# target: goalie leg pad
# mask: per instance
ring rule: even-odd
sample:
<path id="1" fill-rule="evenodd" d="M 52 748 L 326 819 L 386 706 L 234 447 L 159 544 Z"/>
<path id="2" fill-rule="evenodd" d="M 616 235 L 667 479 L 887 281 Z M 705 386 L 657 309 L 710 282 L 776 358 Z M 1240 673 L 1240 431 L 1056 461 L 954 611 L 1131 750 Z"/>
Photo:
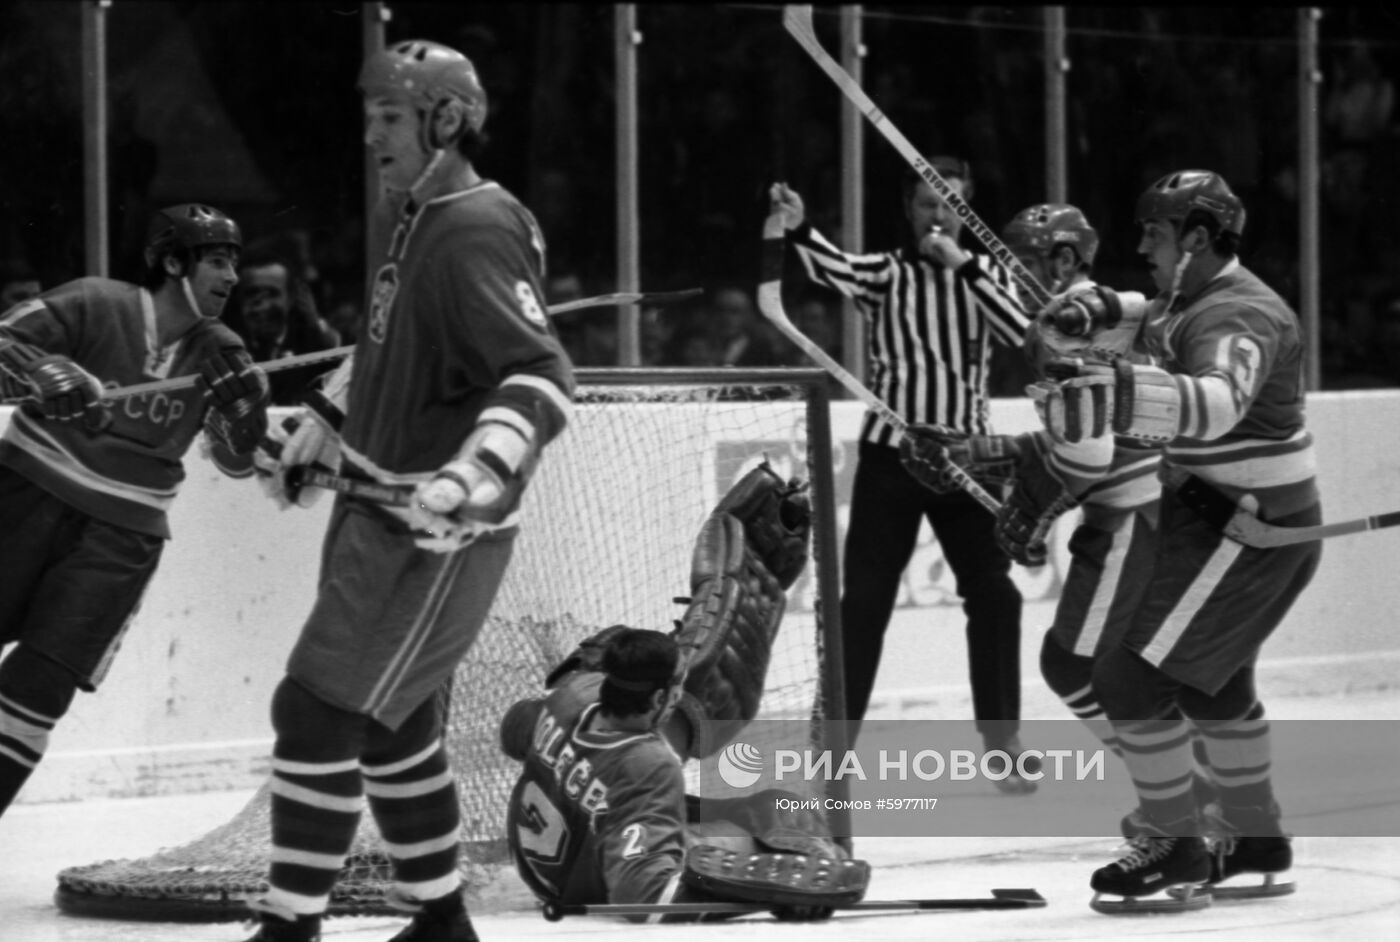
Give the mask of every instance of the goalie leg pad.
<path id="1" fill-rule="evenodd" d="M 778 906 L 811 907 L 838 907 L 851 905 L 864 898 L 872 871 L 866 861 L 787 853 L 740 854 L 712 845 L 699 845 L 687 851 L 682 876 L 684 883 L 724 899 Z"/>
<path id="2" fill-rule="evenodd" d="M 717 513 L 706 521 L 697 540 L 692 563 L 693 597 L 675 635 L 688 668 L 678 709 L 689 721 L 693 735 L 687 751 L 692 758 L 703 758 L 716 752 L 756 714 L 763 691 L 772 645 L 786 605 L 786 597 L 777 580 L 747 548 L 742 523 L 729 513 Z"/>
<path id="3" fill-rule="evenodd" d="M 691 602 L 673 637 L 681 647 L 686 680 L 677 710 L 688 721 L 692 734 L 686 753 L 700 759 L 717 751 L 755 715 L 761 699 L 773 641 L 786 605 L 785 593 L 805 567 L 812 519 L 805 483 L 784 483 L 766 462 L 744 475 L 724 496 L 699 531 L 691 557 Z"/>

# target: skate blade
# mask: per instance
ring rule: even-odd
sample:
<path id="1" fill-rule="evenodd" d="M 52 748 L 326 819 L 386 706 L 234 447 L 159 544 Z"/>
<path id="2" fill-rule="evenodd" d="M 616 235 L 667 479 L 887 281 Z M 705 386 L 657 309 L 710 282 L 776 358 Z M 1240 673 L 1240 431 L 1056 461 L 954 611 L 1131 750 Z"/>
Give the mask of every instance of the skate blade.
<path id="1" fill-rule="evenodd" d="M 1002 794 L 1018 796 L 1034 793 L 1038 787 L 1037 783 L 1018 776 L 1010 776 L 1004 779 L 993 780 L 996 787 Z"/>
<path id="2" fill-rule="evenodd" d="M 1296 883 L 1289 879 L 1286 872 L 1277 874 L 1271 873 L 1262 874 L 1263 883 L 1224 883 L 1213 885 L 1208 884 L 1201 887 L 1204 892 L 1219 900 L 1241 900 L 1271 898 L 1289 895 L 1296 892 Z M 1175 897 L 1180 893 L 1181 887 L 1173 887 L 1168 892 Z M 1238 874 L 1230 879 L 1235 879 L 1251 875 L 1245 874 Z"/>
<path id="3" fill-rule="evenodd" d="M 1112 915 L 1129 915 L 1186 912 L 1210 907 L 1212 897 L 1196 884 L 1179 884 L 1166 889 L 1166 896 L 1126 897 L 1112 897 L 1096 892 L 1089 905 L 1096 912 Z"/>

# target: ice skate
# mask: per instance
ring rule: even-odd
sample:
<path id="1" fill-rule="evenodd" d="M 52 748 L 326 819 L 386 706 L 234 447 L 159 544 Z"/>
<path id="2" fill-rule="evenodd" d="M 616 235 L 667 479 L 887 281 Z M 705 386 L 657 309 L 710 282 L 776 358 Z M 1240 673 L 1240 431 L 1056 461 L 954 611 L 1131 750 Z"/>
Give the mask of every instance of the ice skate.
<path id="1" fill-rule="evenodd" d="M 1091 888 L 1096 892 L 1089 905 L 1096 911 L 1108 914 L 1179 912 L 1206 908 L 1212 899 L 1199 886 L 1211 876 L 1211 863 L 1204 841 L 1196 836 L 1173 837 L 1150 825 L 1138 815 L 1130 815 L 1123 820 L 1125 833 L 1132 828 L 1138 832 L 1129 836 L 1126 854 L 1118 860 L 1095 871 L 1091 879 Z"/>
<path id="2" fill-rule="evenodd" d="M 1222 814 L 1216 807 L 1207 812 L 1207 829 L 1215 833 L 1212 840 L 1211 873 L 1205 889 L 1216 899 L 1247 899 L 1277 897 L 1294 893 L 1297 885 L 1288 876 L 1292 863 L 1291 838 L 1283 834 L 1279 824 L 1278 807 L 1269 808 L 1237 809 Z"/>
<path id="3" fill-rule="evenodd" d="M 391 938 L 388 942 L 479 942 L 459 892 L 449 896 L 422 904 L 407 927 Z"/>
<path id="4" fill-rule="evenodd" d="M 1005 776 L 993 780 L 998 790 L 1005 794 L 1014 795 L 1023 795 L 1035 792 L 1038 787 L 1037 781 L 1027 778 L 1021 774 L 1021 767 L 1028 773 L 1035 774 L 1041 772 L 1042 764 L 1038 756 L 1027 756 L 1023 761 L 1021 757 L 1024 750 L 1018 738 L 1013 738 L 1006 743 L 998 745 L 987 743 L 985 749 L 988 753 L 998 751 L 1006 753 L 1010 757 L 1009 770 L 1007 761 L 1000 756 L 990 756 L 987 760 L 987 768 L 990 773 L 1000 776 L 1003 771 L 1008 772 Z"/>
<path id="5" fill-rule="evenodd" d="M 271 914 L 264 914 L 260 918 L 258 931 L 245 942 L 321 942 L 320 917 L 300 917 L 294 920 L 287 920 Z"/>

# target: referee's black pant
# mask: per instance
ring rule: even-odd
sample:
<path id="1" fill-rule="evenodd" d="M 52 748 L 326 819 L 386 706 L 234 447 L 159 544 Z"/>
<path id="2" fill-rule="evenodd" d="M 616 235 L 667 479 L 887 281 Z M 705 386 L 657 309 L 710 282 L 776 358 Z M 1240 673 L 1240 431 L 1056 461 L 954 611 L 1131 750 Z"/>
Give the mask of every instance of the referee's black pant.
<path id="1" fill-rule="evenodd" d="M 1001 745 L 1018 733 L 1020 712 L 1020 627 L 1022 598 L 1010 575 L 1011 560 L 995 545 L 994 516 L 966 493 L 937 494 L 919 483 L 903 468 L 896 448 L 861 442 L 844 551 L 841 610 L 847 719 L 858 721 L 864 718 L 882 654 L 883 644 L 903 574 L 914 552 L 922 518 L 927 517 L 953 575 L 967 616 L 966 635 L 973 708 L 977 728 L 990 748 Z"/>

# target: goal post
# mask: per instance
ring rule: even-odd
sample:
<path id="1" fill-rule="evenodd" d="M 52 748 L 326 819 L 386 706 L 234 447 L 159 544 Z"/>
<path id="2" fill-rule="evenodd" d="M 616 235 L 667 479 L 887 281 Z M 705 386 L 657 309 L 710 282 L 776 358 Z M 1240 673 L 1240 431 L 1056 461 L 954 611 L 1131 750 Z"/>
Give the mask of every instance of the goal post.
<path id="1" fill-rule="evenodd" d="M 524 498 L 515 555 L 486 624 L 447 689 L 446 748 L 456 773 L 462 816 L 462 870 L 470 904 L 481 912 L 532 904 L 505 852 L 505 807 L 520 766 L 499 752 L 498 722 L 511 702 L 541 693 L 544 677 L 581 639 L 614 622 L 668 631 L 684 609 L 675 599 L 688 593 L 691 552 L 700 526 L 728 487 L 759 462 L 767 460 L 779 475 L 809 481 L 814 519 L 809 567 L 789 591 L 788 610 L 777 636 L 757 720 L 793 721 L 754 725 L 805 741 L 766 743 L 741 734 L 759 746 L 844 751 L 844 684 L 841 670 L 837 538 L 828 377 L 819 369 L 620 369 L 579 369 L 573 420 L 548 450 Z M 262 892 L 270 853 L 269 792 L 265 785 L 232 820 L 185 844 L 142 858 L 71 866 L 58 873 L 57 906 L 75 915 L 157 921 L 220 922 L 247 918 L 246 900 Z M 388 913 L 390 865 L 368 810 L 331 900 L 331 915 Z M 840 780 L 793 783 L 803 797 L 845 797 Z M 687 770 L 688 790 L 704 799 L 713 786 L 692 761 Z"/>

